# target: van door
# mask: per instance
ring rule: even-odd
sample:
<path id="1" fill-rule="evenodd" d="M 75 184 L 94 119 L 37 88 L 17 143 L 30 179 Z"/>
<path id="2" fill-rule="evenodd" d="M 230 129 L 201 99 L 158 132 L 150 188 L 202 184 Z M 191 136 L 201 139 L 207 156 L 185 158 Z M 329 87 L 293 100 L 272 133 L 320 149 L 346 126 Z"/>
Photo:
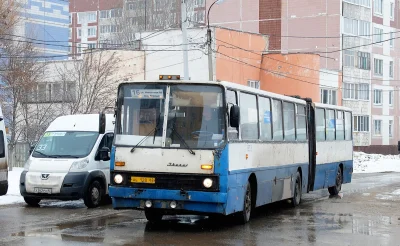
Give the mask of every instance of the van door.
<path id="1" fill-rule="evenodd" d="M 112 133 L 106 133 L 103 137 L 98 147 L 98 149 L 96 153 L 95 159 L 98 163 L 98 169 L 102 170 L 107 180 L 107 184 L 111 183 L 110 182 L 110 160 L 104 161 L 99 159 L 99 151 L 104 147 L 106 147 L 110 149 L 111 152 L 111 149 L 114 136 L 114 134 Z"/>

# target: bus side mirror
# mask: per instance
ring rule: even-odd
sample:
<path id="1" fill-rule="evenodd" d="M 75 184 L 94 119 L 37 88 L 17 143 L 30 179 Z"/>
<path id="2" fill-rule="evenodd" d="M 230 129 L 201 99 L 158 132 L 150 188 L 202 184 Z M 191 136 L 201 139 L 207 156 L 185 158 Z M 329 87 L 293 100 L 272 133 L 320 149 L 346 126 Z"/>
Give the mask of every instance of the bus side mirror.
<path id="1" fill-rule="evenodd" d="M 240 110 L 239 106 L 235 105 L 232 105 L 230 109 L 230 126 L 235 128 L 239 127 L 240 123 Z"/>
<path id="2" fill-rule="evenodd" d="M 106 118 L 104 112 L 103 112 L 99 114 L 99 134 L 104 134 L 105 132 Z"/>

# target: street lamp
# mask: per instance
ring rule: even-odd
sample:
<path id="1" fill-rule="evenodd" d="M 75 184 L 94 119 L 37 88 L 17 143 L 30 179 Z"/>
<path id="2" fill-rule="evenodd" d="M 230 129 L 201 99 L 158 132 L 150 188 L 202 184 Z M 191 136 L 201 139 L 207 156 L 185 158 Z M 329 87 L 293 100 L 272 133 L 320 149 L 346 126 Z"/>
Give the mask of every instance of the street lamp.
<path id="1" fill-rule="evenodd" d="M 212 49 L 211 44 L 212 46 L 211 32 L 209 18 L 210 11 L 212 7 L 216 4 L 219 4 L 223 2 L 225 0 L 217 0 L 213 2 L 209 8 L 207 14 L 207 33 L 208 51 L 208 57 L 209 75 L 209 80 L 212 81 L 213 81 L 213 74 L 212 57 Z"/>

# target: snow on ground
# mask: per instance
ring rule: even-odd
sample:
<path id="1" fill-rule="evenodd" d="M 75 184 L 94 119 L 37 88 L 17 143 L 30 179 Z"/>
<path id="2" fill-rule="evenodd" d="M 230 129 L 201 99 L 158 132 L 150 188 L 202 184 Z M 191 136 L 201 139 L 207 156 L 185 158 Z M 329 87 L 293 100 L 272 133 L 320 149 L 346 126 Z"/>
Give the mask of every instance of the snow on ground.
<path id="1" fill-rule="evenodd" d="M 354 152 L 354 160 L 353 164 L 354 168 L 354 173 L 368 173 L 391 172 L 400 172 L 400 155 L 390 155 L 368 154 L 360 152 Z M 19 186 L 19 181 L 20 175 L 24 168 L 13 168 L 13 171 L 9 172 L 9 184 L 8 193 L 4 196 L 0 196 L 0 206 L 3 205 L 19 203 L 24 203 L 23 199 L 20 195 Z M 56 202 L 54 201 L 49 203 L 45 202 L 44 205 L 48 205 L 52 206 L 56 205 L 61 206 L 76 206 L 78 205 L 82 206 L 82 201 L 64 202 Z M 400 195 L 400 190 L 398 190 L 394 193 L 389 195 Z"/>
<path id="2" fill-rule="evenodd" d="M 372 154 L 368 154 L 361 152 L 354 152 L 353 161 L 353 165 L 354 173 L 368 173 L 391 172 L 400 172 L 400 155 L 388 155 Z"/>
<path id="3" fill-rule="evenodd" d="M 24 201 L 21 195 L 20 196 L 19 183 L 20 175 L 23 170 L 23 168 L 13 168 L 13 171 L 8 172 L 8 179 L 9 185 L 7 194 L 3 196 L 0 196 L 0 205 L 4 205 L 18 203 L 24 202 Z"/>

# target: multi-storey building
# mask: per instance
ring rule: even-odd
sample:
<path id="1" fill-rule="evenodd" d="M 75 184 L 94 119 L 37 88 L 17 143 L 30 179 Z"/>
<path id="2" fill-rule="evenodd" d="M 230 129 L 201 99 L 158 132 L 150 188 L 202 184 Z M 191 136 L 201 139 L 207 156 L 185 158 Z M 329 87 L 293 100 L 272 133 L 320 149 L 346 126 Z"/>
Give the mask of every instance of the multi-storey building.
<path id="1" fill-rule="evenodd" d="M 39 57 L 40 56 L 46 57 L 57 60 L 63 60 L 68 58 L 68 41 L 69 5 L 67 1 L 61 0 L 19 0 L 21 7 L 20 13 L 21 17 L 15 29 L 14 34 L 23 39 L 32 42 L 37 49 Z"/>
<path id="2" fill-rule="evenodd" d="M 318 1 L 298 0 L 294 1 L 286 0 L 250 0 L 245 2 L 241 0 L 239 4 L 227 1 L 219 5 L 215 5 L 211 11 L 210 18 L 210 23 L 248 31 L 254 31 L 270 35 L 270 51 L 285 53 L 309 52 L 320 54 L 321 60 L 321 102 L 336 104 L 342 104 L 353 109 L 354 145 L 359 146 L 361 150 L 384 148 L 388 150 L 388 144 L 394 149 L 400 136 L 399 103 L 398 82 L 400 78 L 399 69 L 400 54 L 396 49 L 400 44 L 397 39 L 396 35 L 400 27 L 399 2 L 392 0 L 340 0 Z M 338 88 L 330 85 L 335 73 L 340 75 L 340 79 Z M 213 2 L 207 1 L 206 10 Z"/>

